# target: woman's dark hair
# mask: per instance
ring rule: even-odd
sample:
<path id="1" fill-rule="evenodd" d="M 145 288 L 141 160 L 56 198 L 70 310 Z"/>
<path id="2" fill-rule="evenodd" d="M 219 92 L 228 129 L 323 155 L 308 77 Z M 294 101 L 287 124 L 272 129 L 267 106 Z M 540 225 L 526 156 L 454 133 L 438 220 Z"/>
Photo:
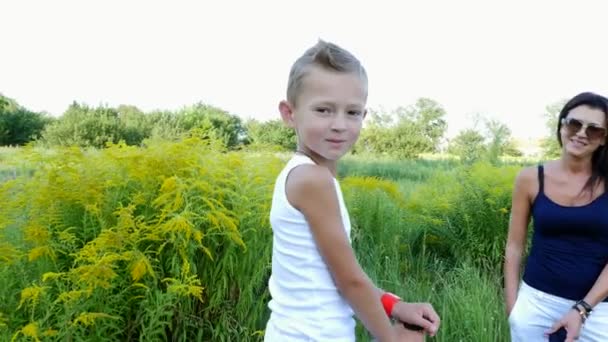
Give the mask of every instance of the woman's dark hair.
<path id="1" fill-rule="evenodd" d="M 563 147 L 560 131 L 562 127 L 562 119 L 566 117 L 572 109 L 584 105 L 594 109 L 601 110 L 605 115 L 607 123 L 608 121 L 608 100 L 606 97 L 590 92 L 583 92 L 570 99 L 564 106 L 559 114 L 557 130 L 556 132 L 559 144 Z M 606 183 L 608 180 L 608 157 L 606 144 L 600 146 L 592 155 L 592 174 L 581 191 L 589 190 L 592 197 L 594 186 L 602 180 Z M 608 137 L 604 137 L 605 143 Z"/>

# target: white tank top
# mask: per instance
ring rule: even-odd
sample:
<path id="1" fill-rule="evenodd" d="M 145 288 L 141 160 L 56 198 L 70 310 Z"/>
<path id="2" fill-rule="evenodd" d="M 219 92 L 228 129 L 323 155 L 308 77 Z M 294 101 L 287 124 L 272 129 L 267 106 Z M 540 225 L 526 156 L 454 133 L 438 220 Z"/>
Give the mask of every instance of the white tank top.
<path id="1" fill-rule="evenodd" d="M 271 318 L 275 324 L 274 329 L 280 330 L 283 326 L 286 334 L 300 334 L 314 340 L 354 340 L 355 323 L 350 305 L 340 294 L 326 265 L 318 250 L 310 228 L 303 214 L 292 206 L 286 198 L 285 187 L 287 176 L 294 167 L 304 164 L 315 164 L 308 156 L 294 155 L 278 176 L 275 185 L 270 214 L 270 222 L 273 230 L 272 271 L 269 282 Z M 351 228 L 350 221 L 339 184 L 334 177 L 334 184 L 338 199 L 343 224 L 349 243 Z"/>

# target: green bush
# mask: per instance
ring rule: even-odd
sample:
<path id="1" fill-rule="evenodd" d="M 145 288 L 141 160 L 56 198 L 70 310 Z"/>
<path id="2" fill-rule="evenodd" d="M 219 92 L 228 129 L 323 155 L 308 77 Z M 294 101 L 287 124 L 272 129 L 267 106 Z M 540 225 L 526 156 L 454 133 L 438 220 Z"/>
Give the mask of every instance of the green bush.
<path id="1" fill-rule="evenodd" d="M 274 179 L 284 161 L 266 153 L 229 152 L 221 142 L 191 138 L 177 143 L 151 139 L 142 147 L 111 145 L 104 149 L 59 148 L 43 151 L 28 147 L 14 152 L 12 157 L 26 162 L 34 172 L 0 182 L 0 296 L 5 300 L 0 303 L 0 340 L 38 336 L 42 340 L 261 341 L 269 312 L 267 283 L 270 272 L 271 238 L 268 216 Z M 352 221 L 352 243 L 361 265 L 377 285 L 412 301 L 429 301 L 436 307 L 444 322 L 436 341 L 508 341 L 508 335 L 501 297 L 500 273 L 496 271 L 503 249 L 509 205 L 509 191 L 516 167 L 481 164 L 449 170 L 455 165 L 420 162 L 358 163 L 354 157 L 340 179 Z M 361 341 L 371 340 L 360 323 L 356 331 Z M 401 183 L 418 184 L 405 195 Z M 371 176 L 376 172 L 384 173 L 396 181 Z"/>
<path id="2" fill-rule="evenodd" d="M 504 165 L 499 167 L 482 161 L 469 167 L 462 167 L 449 172 L 438 174 L 426 183 L 421 185 L 414 190 L 407 206 L 410 216 L 406 219 L 412 224 L 420 227 L 416 238 L 420 246 L 424 245 L 427 251 L 456 262 L 470 261 L 477 265 L 486 265 L 493 268 L 501 264 L 504 250 L 511 207 L 511 197 L 513 181 L 520 167 Z"/>
<path id="3" fill-rule="evenodd" d="M 267 218 L 273 182 L 280 165 L 278 160 L 269 156 L 253 159 L 244 154 L 221 152 L 218 145 L 192 138 L 179 143 L 155 142 L 144 148 L 114 145 L 102 150 L 87 151 L 77 148 L 57 148 L 50 154 L 40 154 L 32 149 L 22 150 L 22 158 L 29 160 L 36 173 L 0 183 L 0 295 L 4 300 L 0 304 L 0 338 L 7 340 L 14 336 L 51 337 L 61 340 L 173 340 L 177 341 L 255 339 L 267 317 L 267 293 L 266 286 L 270 256 L 270 231 Z"/>

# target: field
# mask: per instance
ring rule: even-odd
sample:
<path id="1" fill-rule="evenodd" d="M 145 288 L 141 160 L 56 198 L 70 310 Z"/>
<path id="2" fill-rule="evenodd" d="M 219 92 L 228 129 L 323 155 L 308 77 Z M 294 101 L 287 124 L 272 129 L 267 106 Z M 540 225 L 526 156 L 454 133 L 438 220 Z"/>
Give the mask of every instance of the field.
<path id="1" fill-rule="evenodd" d="M 220 152 L 218 147 L 205 141 L 190 139 L 177 143 L 153 141 L 145 149 L 115 144 L 103 150 L 57 149 L 0 149 L 0 299 L 0 340 L 31 341 L 261 341 L 267 313 L 267 285 L 270 267 L 271 231 L 267 219 L 273 182 L 286 156 L 260 152 Z M 353 224 L 353 245 L 361 264 L 378 286 L 394 292 L 411 301 L 430 301 L 442 316 L 442 326 L 438 336 L 427 341 L 510 341 L 501 290 L 501 265 L 509 215 L 512 183 L 517 172 L 527 161 L 462 165 L 457 161 L 448 159 L 407 161 L 387 160 L 350 156 L 344 160 L 339 175 Z M 361 342 L 370 340 L 360 325 L 357 332 Z"/>

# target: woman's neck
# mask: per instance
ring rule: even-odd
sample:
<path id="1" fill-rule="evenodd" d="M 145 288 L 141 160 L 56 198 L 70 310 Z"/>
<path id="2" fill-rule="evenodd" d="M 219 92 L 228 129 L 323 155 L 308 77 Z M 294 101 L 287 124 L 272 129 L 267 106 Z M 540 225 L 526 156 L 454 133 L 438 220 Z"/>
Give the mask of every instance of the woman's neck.
<path id="1" fill-rule="evenodd" d="M 591 157 L 583 158 L 577 158 L 567 154 L 563 154 L 559 162 L 560 166 L 566 173 L 574 175 L 582 175 L 580 174 L 590 175 L 592 172 L 592 166 Z"/>

